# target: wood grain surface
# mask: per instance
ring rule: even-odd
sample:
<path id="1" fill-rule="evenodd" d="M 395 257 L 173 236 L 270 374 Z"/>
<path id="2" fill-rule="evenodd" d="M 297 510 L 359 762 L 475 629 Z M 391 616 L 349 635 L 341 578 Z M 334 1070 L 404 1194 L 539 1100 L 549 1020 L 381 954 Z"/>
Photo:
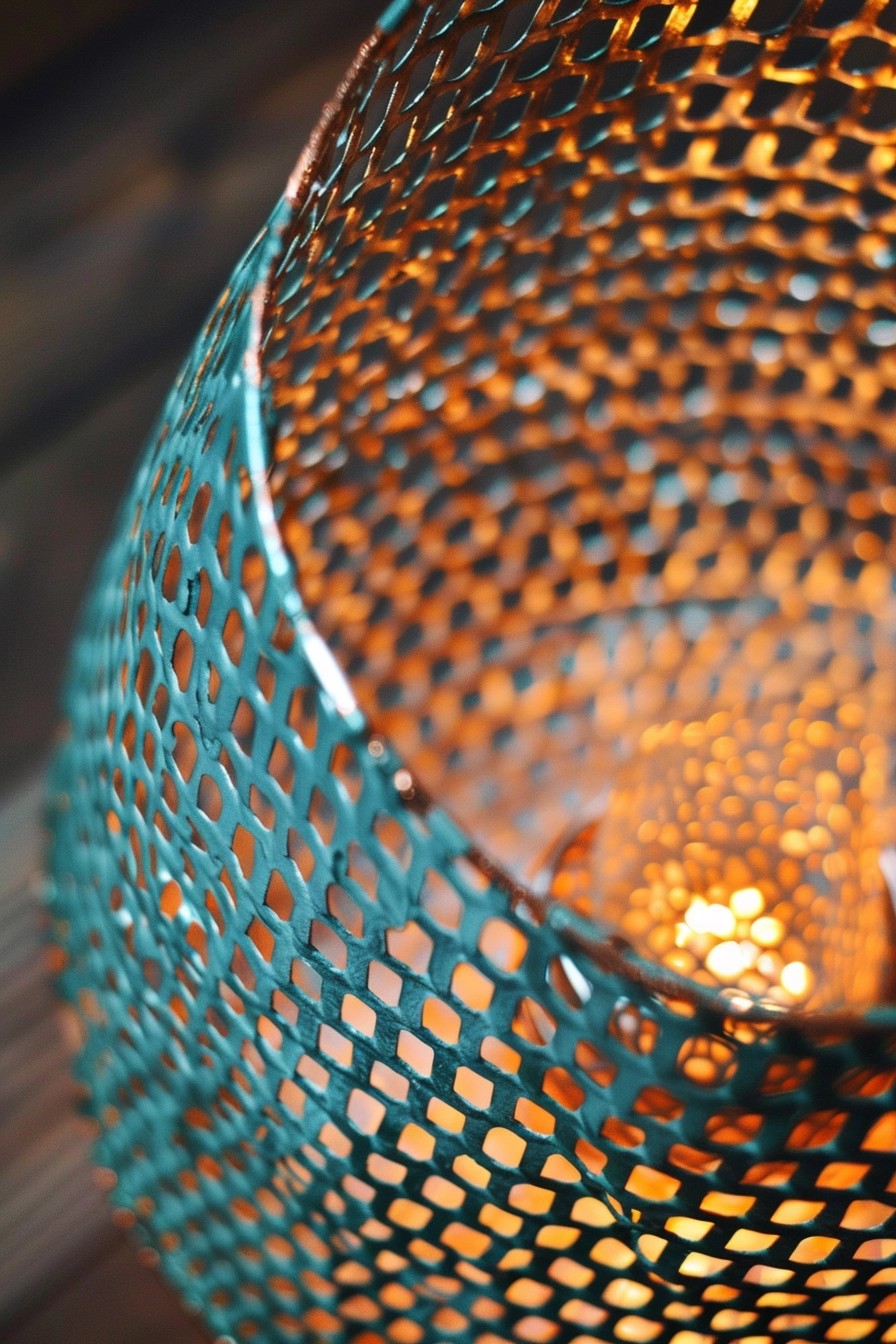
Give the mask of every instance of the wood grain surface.
<path id="1" fill-rule="evenodd" d="M 375 0 L 254 0 L 251 5 L 197 0 L 189 5 L 108 4 L 74 33 L 51 33 L 21 57 L 29 76 L 4 97 L 0 171 L 0 441 L 0 736 L 0 1338 L 10 1344 L 113 1344 L 149 1340 L 183 1344 L 206 1337 L 118 1229 L 92 1179 L 60 1022 L 40 945 L 41 771 L 51 742 L 58 685 L 78 607 L 118 499 L 182 356 L 237 259 L 272 207 L 319 113 L 382 6 Z M 39 5 L 41 22 L 52 22 L 51 6 Z"/>

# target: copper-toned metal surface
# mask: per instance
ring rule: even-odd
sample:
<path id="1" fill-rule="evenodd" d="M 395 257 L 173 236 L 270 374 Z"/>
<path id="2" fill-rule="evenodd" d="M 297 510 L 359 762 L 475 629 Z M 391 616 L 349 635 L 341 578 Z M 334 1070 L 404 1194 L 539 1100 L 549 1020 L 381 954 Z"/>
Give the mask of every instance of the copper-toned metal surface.
<path id="1" fill-rule="evenodd" d="M 635 944 L 678 970 L 788 1005 L 874 1004 L 889 992 L 889 903 L 877 857 L 893 841 L 894 615 L 892 596 L 894 325 L 891 285 L 896 105 L 889 12 L 868 7 L 695 7 L 544 5 L 474 7 L 447 28 L 435 18 L 394 35 L 368 64 L 307 172 L 316 198 L 285 233 L 286 264 L 274 288 L 266 359 L 278 418 L 271 484 L 281 528 L 312 616 L 347 670 L 360 703 L 430 790 L 517 879 L 537 882 L 546 849 L 604 812 L 607 792 L 624 773 L 591 868 L 591 906 Z M 720 912 L 734 891 L 760 882 L 764 925 L 748 959 L 728 948 L 737 920 L 718 914 L 719 937 L 684 927 L 689 901 L 714 887 Z M 680 750 L 642 744 L 672 733 Z M 688 762 L 687 731 L 703 743 Z"/>

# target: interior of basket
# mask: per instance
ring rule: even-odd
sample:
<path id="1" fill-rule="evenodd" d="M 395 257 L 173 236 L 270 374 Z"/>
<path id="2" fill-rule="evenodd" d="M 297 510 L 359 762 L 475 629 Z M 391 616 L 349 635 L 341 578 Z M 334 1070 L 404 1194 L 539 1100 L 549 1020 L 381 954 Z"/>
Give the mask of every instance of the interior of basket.
<path id="1" fill-rule="evenodd" d="M 621 97 L 581 53 L 581 26 L 555 25 L 553 66 L 532 76 L 535 30 L 508 55 L 486 105 L 470 79 L 423 81 L 433 55 L 425 34 L 396 71 L 395 36 L 368 65 L 320 150 L 312 217 L 300 196 L 267 314 L 265 358 L 277 416 L 270 489 L 303 600 L 372 723 L 487 855 L 537 892 L 574 903 L 662 964 L 737 998 L 784 1008 L 871 1004 L 889 995 L 891 902 L 886 879 L 894 836 L 894 517 L 896 513 L 896 307 L 883 279 L 892 261 L 892 209 L 871 210 L 854 174 L 805 137 L 806 90 L 761 102 L 776 43 L 746 34 L 681 43 L 694 73 L 666 79 L 658 57 Z M 580 82 L 559 118 L 545 115 L 559 64 Z M 841 138 L 861 139 L 861 127 L 844 118 Z"/>

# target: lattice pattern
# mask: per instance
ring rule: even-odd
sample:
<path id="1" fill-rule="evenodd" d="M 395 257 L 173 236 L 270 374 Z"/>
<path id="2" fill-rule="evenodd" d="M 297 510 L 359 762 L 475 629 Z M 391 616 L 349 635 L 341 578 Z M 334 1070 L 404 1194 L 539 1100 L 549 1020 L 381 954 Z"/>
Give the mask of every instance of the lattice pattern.
<path id="1" fill-rule="evenodd" d="M 396 6 L 356 67 L 283 202 L 210 319 L 124 505 L 75 653 L 54 780 L 51 902 L 61 980 L 84 1025 L 80 1064 L 116 1204 L 158 1251 L 166 1273 L 218 1332 L 238 1340 L 659 1341 L 896 1340 L 896 1020 L 888 1008 L 866 1018 L 772 1016 L 654 970 L 614 942 L 588 943 L 592 832 L 596 785 L 626 771 L 671 703 L 681 719 L 794 703 L 780 751 L 868 751 L 878 764 L 849 783 L 848 850 L 889 839 L 887 740 L 892 730 L 895 303 L 886 282 L 893 268 L 896 7 L 845 2 L 645 5 L 556 0 L 454 0 Z M 834 973 L 858 972 L 879 927 L 854 899 L 827 904 Z M 574 828 L 542 902 L 527 892 Z M 803 825 L 838 832 L 826 793 Z M 650 927 L 625 932 L 659 961 Z M 630 806 L 658 809 L 636 778 Z M 628 863 L 624 836 L 608 858 Z"/>

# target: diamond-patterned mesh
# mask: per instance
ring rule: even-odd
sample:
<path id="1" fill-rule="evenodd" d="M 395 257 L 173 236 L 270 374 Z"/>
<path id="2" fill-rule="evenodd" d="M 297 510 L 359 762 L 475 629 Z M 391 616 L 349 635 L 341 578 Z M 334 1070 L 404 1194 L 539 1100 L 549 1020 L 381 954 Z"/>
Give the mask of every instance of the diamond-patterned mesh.
<path id="1" fill-rule="evenodd" d="M 166 1274 L 218 1333 L 236 1340 L 631 1342 L 896 1340 L 896 1015 L 786 1014 L 724 997 L 655 932 L 636 901 L 613 917 L 640 954 L 591 930 L 590 828 L 599 787 L 618 776 L 625 809 L 602 827 L 607 862 L 625 889 L 647 890 L 693 819 L 627 770 L 645 743 L 675 765 L 682 741 L 712 790 L 740 750 L 746 778 L 764 777 L 757 749 L 805 764 L 832 752 L 845 796 L 821 791 L 800 823 L 819 868 L 788 838 L 782 864 L 755 880 L 804 947 L 820 939 L 833 1001 L 871 1002 L 888 949 L 880 918 L 866 920 L 864 852 L 890 842 L 894 543 L 896 6 L 840 0 L 613 4 L 566 0 L 451 0 L 396 5 L 361 56 L 273 217 L 210 318 L 125 501 L 75 648 L 54 780 L 50 897 L 60 980 L 83 1025 L 79 1062 L 115 1204 L 158 1252 Z M 665 823 L 646 859 L 623 820 Z M 726 863 L 742 822 L 724 811 L 731 834 L 711 835 Z M 705 723 L 724 760 L 674 722 Z"/>

